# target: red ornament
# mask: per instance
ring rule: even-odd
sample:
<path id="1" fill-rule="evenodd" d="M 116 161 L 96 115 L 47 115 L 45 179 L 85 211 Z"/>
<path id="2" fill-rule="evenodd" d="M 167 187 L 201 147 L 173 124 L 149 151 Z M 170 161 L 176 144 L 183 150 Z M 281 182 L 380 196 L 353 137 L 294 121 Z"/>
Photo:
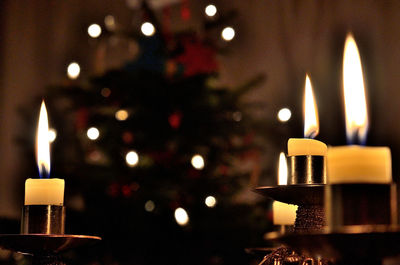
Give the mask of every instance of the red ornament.
<path id="1" fill-rule="evenodd" d="M 87 108 L 81 107 L 83 108 L 78 109 L 77 113 L 76 114 L 76 121 L 75 126 L 78 131 L 83 130 L 87 127 L 88 122 L 89 112 Z"/>
<path id="2" fill-rule="evenodd" d="M 178 63 L 182 64 L 184 67 L 184 76 L 192 76 L 198 74 L 206 74 L 215 73 L 218 68 L 218 64 L 216 58 L 216 54 L 215 49 L 207 45 L 201 41 L 194 37 L 188 37 L 181 42 L 184 48 L 183 53 L 176 57 L 175 60 Z"/>
<path id="3" fill-rule="evenodd" d="M 177 111 L 173 113 L 168 117 L 168 121 L 170 125 L 173 129 L 177 129 L 179 128 L 181 124 L 182 114 L 180 111 Z"/>
<path id="4" fill-rule="evenodd" d="M 126 131 L 122 134 L 122 139 L 124 143 L 129 144 L 133 142 L 134 138 L 134 136 L 132 132 Z"/>
<path id="5" fill-rule="evenodd" d="M 185 21 L 189 20 L 191 16 L 191 13 L 189 5 L 189 1 L 187 0 L 182 0 L 181 9 L 181 18 Z"/>
<path id="6" fill-rule="evenodd" d="M 125 198 L 131 197 L 132 195 L 132 190 L 130 186 L 128 185 L 124 185 L 122 188 L 122 193 Z"/>

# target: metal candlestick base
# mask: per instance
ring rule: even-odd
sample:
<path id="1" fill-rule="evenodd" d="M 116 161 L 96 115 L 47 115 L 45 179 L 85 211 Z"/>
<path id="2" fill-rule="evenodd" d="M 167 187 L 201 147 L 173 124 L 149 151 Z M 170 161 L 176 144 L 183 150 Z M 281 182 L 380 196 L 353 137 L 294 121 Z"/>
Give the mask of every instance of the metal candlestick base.
<path id="1" fill-rule="evenodd" d="M 297 184 L 322 184 L 326 183 L 326 177 L 325 156 L 318 156 L 304 155 L 302 156 L 289 156 L 290 160 L 290 172 L 287 183 L 290 185 Z"/>
<path id="2" fill-rule="evenodd" d="M 101 240 L 101 238 L 96 236 L 76 235 L 66 235 L 30 234 L 4 234 L 0 236 L 0 248 L 6 249 L 24 254 L 39 256 L 39 257 L 52 256 L 58 253 L 75 248 L 93 244 Z"/>
<path id="3" fill-rule="evenodd" d="M 284 244 L 297 252 L 314 258 L 323 257 L 327 259 L 334 260 L 343 263 L 350 261 L 348 264 L 360 262 L 373 259 L 379 261 L 386 257 L 391 257 L 400 254 L 400 227 L 396 227 L 383 225 L 377 226 L 359 225 L 361 226 L 346 226 L 332 232 L 326 231 L 321 232 L 303 233 L 281 234 L 277 232 L 272 232 L 265 235 L 265 239 L 277 243 Z"/>
<path id="4" fill-rule="evenodd" d="M 343 226 L 354 225 L 392 225 L 397 224 L 397 200 L 395 184 L 358 184 L 334 184 L 326 186 L 326 206 L 328 227 L 333 231 Z"/>
<path id="5" fill-rule="evenodd" d="M 21 224 L 21 234 L 64 234 L 65 230 L 65 206 L 47 205 L 27 205 L 23 207 L 22 221 Z"/>
<path id="6" fill-rule="evenodd" d="M 324 205 L 324 190 L 325 184 L 298 184 L 296 185 L 285 185 L 269 186 L 265 186 L 257 187 L 254 191 L 260 194 L 275 200 L 286 203 L 298 205 Z"/>

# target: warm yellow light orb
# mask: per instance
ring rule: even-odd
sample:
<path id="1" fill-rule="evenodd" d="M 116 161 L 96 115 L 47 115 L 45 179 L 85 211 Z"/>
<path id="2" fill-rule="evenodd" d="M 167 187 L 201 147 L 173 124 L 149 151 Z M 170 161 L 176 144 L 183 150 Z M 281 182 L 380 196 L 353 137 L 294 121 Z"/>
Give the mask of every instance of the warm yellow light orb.
<path id="1" fill-rule="evenodd" d="M 102 31 L 101 27 L 97 24 L 91 24 L 88 28 L 87 33 L 88 31 L 89 36 L 93 38 L 97 38 L 101 35 Z"/>
<path id="2" fill-rule="evenodd" d="M 211 4 L 210 4 L 205 8 L 205 12 L 207 16 L 212 17 L 216 15 L 217 11 L 217 9 L 215 5 Z"/>
<path id="3" fill-rule="evenodd" d="M 125 121 L 129 116 L 128 111 L 127 111 L 123 109 L 119 110 L 115 113 L 115 118 L 120 121 Z"/>
<path id="4" fill-rule="evenodd" d="M 49 142 L 52 143 L 54 142 L 57 136 L 57 133 L 55 129 L 51 128 L 50 127 L 48 134 L 49 132 L 48 136 Z"/>
<path id="5" fill-rule="evenodd" d="M 126 163 L 131 167 L 133 167 L 137 165 L 139 161 L 139 157 L 137 153 L 138 152 L 133 151 L 129 151 L 126 155 L 125 160 L 126 158 Z"/>
<path id="6" fill-rule="evenodd" d="M 213 196 L 208 196 L 207 198 L 206 196 L 205 202 L 206 206 L 210 208 L 216 207 L 215 206 L 217 202 L 216 198 Z"/>
<path id="7" fill-rule="evenodd" d="M 79 64 L 75 62 L 73 62 L 69 64 L 67 68 L 67 74 L 70 79 L 76 79 L 78 78 L 80 74 L 80 69 L 81 71 Z"/>
<path id="8" fill-rule="evenodd" d="M 204 160 L 202 156 L 198 154 L 197 154 L 193 156 L 191 160 L 191 163 L 194 168 L 199 170 L 203 169 L 205 164 L 204 165 Z"/>
<path id="9" fill-rule="evenodd" d="M 231 27 L 226 27 L 226 29 L 225 27 L 221 33 L 221 37 L 223 38 L 223 40 L 227 41 L 231 41 L 235 36 L 235 30 Z"/>
<path id="10" fill-rule="evenodd" d="M 99 130 L 95 127 L 92 127 L 88 129 L 87 132 L 87 136 L 90 140 L 94 140 L 99 139 L 97 138 L 101 135 L 100 134 Z"/>
<path id="11" fill-rule="evenodd" d="M 151 212 L 155 209 L 155 205 L 153 201 L 151 200 L 149 200 L 146 202 L 144 207 L 147 212 Z"/>
<path id="12" fill-rule="evenodd" d="M 288 122 L 286 121 L 290 120 L 292 114 L 290 110 L 291 109 L 286 108 L 282 108 L 281 111 L 280 109 L 277 116 L 279 121 L 282 122 Z"/>
<path id="13" fill-rule="evenodd" d="M 180 207 L 176 209 L 174 214 L 176 222 L 180 225 L 183 226 L 187 225 L 189 221 L 189 217 L 185 209 L 184 209 Z"/>
<path id="14" fill-rule="evenodd" d="M 155 28 L 153 24 L 149 22 L 146 22 L 141 25 L 141 29 L 142 33 L 146 36 L 150 36 L 154 35 L 155 31 Z"/>

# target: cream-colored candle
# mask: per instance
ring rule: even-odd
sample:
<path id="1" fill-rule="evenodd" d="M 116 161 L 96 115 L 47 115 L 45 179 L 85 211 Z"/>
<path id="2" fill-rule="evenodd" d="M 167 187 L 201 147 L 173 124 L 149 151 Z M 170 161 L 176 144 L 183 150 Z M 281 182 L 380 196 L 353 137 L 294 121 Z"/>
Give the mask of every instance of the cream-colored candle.
<path id="1" fill-rule="evenodd" d="M 389 147 L 366 147 L 353 145 L 348 146 L 330 147 L 328 150 L 327 161 L 328 183 L 332 184 L 349 183 L 388 183 L 392 182 L 391 163 L 391 153 Z M 346 119 L 346 133 L 350 143 L 357 138 L 359 142 L 365 141 L 368 128 L 368 120 L 365 91 L 363 78 L 361 61 L 357 46 L 352 35 L 349 34 L 346 40 L 343 63 L 343 85 Z"/>
<path id="2" fill-rule="evenodd" d="M 282 203 L 283 202 L 274 201 L 273 204 L 273 224 L 276 225 L 294 225 L 296 217 L 296 213 L 298 206 L 290 204 Z"/>
<path id="3" fill-rule="evenodd" d="M 49 134 L 47 113 L 45 105 L 43 100 L 41 107 L 37 131 L 36 150 L 37 162 L 41 179 L 27 179 L 25 183 L 25 205 L 57 205 L 62 206 L 64 202 L 64 189 L 65 183 L 63 179 L 49 178 L 50 170 L 50 145 L 48 136 Z"/>
<path id="4" fill-rule="evenodd" d="M 327 145 L 324 143 L 320 141 L 312 139 L 298 138 L 290 138 L 288 141 L 288 156 L 310 155 L 317 156 L 325 156 L 327 153 Z"/>
<path id="5" fill-rule="evenodd" d="M 56 178 L 44 179 L 30 179 L 32 178 L 26 180 L 25 185 L 25 205 L 57 205 L 62 206 L 64 203 L 64 194 L 65 180 Z"/>
<path id="6" fill-rule="evenodd" d="M 308 138 L 314 138 L 318 134 L 319 130 L 319 126 L 318 113 L 315 99 L 313 94 L 312 87 L 310 79 L 308 75 L 306 75 L 304 101 L 304 136 Z M 327 152 L 327 146 L 323 142 L 312 139 L 300 138 L 290 138 L 288 141 L 288 156 L 299 156 L 306 155 L 321 156 L 325 156 Z"/>
<path id="7" fill-rule="evenodd" d="M 391 152 L 388 147 L 365 147 L 352 145 L 354 146 L 347 146 L 329 147 L 328 152 L 327 161 L 328 183 L 332 184 L 345 183 L 388 183 L 392 182 Z"/>

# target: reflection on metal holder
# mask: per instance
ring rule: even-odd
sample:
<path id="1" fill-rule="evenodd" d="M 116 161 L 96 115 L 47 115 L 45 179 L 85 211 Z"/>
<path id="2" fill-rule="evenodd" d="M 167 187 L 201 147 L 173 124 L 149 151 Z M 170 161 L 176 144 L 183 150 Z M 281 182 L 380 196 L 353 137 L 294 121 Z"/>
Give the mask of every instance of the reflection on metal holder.
<path id="1" fill-rule="evenodd" d="M 395 184 L 364 184 L 358 183 L 356 184 L 337 184 L 327 185 L 325 194 L 326 198 L 325 200 L 327 215 L 327 221 L 328 227 L 332 232 L 344 226 L 353 225 L 393 225 L 397 223 L 397 203 L 396 188 Z"/>
<path id="2" fill-rule="evenodd" d="M 289 156 L 290 160 L 290 173 L 288 179 L 288 184 L 326 184 L 326 177 L 325 156 L 317 156 L 305 155 L 303 156 Z"/>
<path id="3" fill-rule="evenodd" d="M 27 205 L 23 207 L 23 212 L 21 226 L 21 234 L 64 234 L 65 230 L 65 206 L 47 205 Z"/>

